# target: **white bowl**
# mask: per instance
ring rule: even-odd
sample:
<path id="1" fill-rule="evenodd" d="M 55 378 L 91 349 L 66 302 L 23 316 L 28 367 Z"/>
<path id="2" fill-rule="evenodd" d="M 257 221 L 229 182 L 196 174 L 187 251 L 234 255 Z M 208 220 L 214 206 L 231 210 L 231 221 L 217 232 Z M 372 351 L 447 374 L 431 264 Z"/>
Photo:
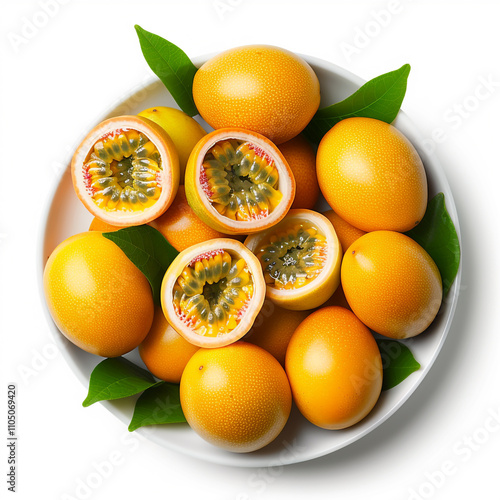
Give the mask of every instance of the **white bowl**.
<path id="1" fill-rule="evenodd" d="M 145 427 L 135 431 L 163 446 L 210 462 L 236 466 L 265 467 L 301 462 L 325 455 L 344 447 L 366 435 L 390 417 L 412 394 L 431 368 L 446 338 L 457 303 L 461 272 L 461 266 L 457 277 L 435 321 L 427 331 L 414 339 L 406 341 L 421 365 L 420 369 L 391 390 L 383 392 L 375 408 L 363 421 L 348 429 L 337 431 L 328 431 L 314 426 L 305 420 L 295 408 L 284 430 L 275 441 L 263 449 L 249 454 L 236 454 L 219 449 L 205 442 L 185 424 L 179 424 Z M 43 269 L 48 257 L 56 246 L 67 237 L 87 230 L 92 218 L 77 198 L 73 189 L 68 167 L 54 185 L 43 214 L 38 253 L 38 268 L 40 291 L 43 297 L 42 279 Z M 395 124 L 412 142 L 420 153 L 427 172 L 430 197 L 439 192 L 444 192 L 447 208 L 460 236 L 456 207 L 446 177 L 436 158 L 421 147 L 422 139 L 406 115 L 400 111 Z M 331 63 L 308 56 L 303 56 L 314 69 L 320 81 L 323 107 L 347 97 L 364 83 L 362 79 Z M 98 123 L 109 117 L 125 114 L 138 114 L 141 110 L 154 106 L 177 106 L 162 84 L 154 78 L 121 99 L 109 110 L 81 133 L 85 133 Z M 59 331 L 45 308 L 50 329 L 58 346 L 67 362 L 87 388 L 91 371 L 102 359 L 81 350 L 69 342 Z M 129 399 L 101 403 L 127 426 L 131 420 L 135 399 Z M 126 356 L 144 367 L 136 350 Z M 194 62 L 198 67 L 211 56 L 197 58 Z M 317 206 L 322 210 L 329 208 L 324 200 Z M 200 123 L 209 131 L 210 127 L 200 119 Z"/>

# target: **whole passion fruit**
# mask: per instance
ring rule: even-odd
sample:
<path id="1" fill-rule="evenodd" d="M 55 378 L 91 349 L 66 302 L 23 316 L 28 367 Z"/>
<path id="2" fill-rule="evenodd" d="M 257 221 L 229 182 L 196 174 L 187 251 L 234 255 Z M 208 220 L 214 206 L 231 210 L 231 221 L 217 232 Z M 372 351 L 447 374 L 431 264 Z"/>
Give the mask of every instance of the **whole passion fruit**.
<path id="1" fill-rule="evenodd" d="M 355 117 L 340 121 L 324 136 L 319 146 L 317 156 L 317 172 L 320 189 L 332 209 L 343 219 L 353 226 L 367 232 L 378 230 L 408 231 L 417 225 L 423 217 L 427 206 L 427 180 L 423 164 L 415 148 L 401 132 L 390 124 L 370 118 Z"/>
<path id="2" fill-rule="evenodd" d="M 97 231 L 91 231 L 72 236 L 58 245 L 48 259 L 44 270 L 43 281 L 46 302 L 52 318 L 63 335 L 80 348 L 90 353 L 105 357 L 113 357 L 123 355 L 138 346 L 146 336 L 152 324 L 154 312 L 153 298 L 151 288 L 146 278 L 118 246 Z"/>
<path id="3" fill-rule="evenodd" d="M 263 45 L 251 45 L 231 49 L 217 55 L 201 66 L 195 75 L 193 86 L 193 96 L 197 107 L 201 115 L 213 128 L 240 127 L 260 133 L 278 144 L 288 141 L 300 133 L 307 125 L 319 107 L 320 99 L 320 88 L 318 78 L 308 63 L 294 53 L 278 47 Z"/>

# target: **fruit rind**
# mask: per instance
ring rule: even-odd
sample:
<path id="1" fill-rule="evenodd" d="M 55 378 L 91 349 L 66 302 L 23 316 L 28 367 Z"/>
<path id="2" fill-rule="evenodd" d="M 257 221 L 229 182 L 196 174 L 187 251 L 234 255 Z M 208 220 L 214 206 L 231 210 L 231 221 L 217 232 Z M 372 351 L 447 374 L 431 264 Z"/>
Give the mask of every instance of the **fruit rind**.
<path id="1" fill-rule="evenodd" d="M 320 192 L 316 171 L 316 154 L 312 147 L 303 135 L 299 135 L 288 141 L 279 145 L 278 147 L 287 161 L 294 175 L 296 183 L 296 193 L 294 201 L 291 208 L 296 208 L 313 209 L 317 202 Z"/>
<path id="2" fill-rule="evenodd" d="M 146 118 L 130 115 L 124 115 L 105 120 L 92 129 L 87 135 L 76 150 L 71 163 L 71 171 L 74 189 L 78 197 L 90 213 L 109 224 L 120 227 L 144 224 L 161 215 L 171 204 L 177 192 L 180 174 L 178 154 L 172 141 L 166 132 L 154 122 Z M 157 148 L 162 160 L 163 171 L 160 196 L 151 207 L 134 213 L 115 211 L 108 211 L 97 206 L 89 194 L 82 171 L 83 166 L 94 146 L 102 137 L 111 132 L 120 129 L 127 129 L 136 130 L 147 136 Z"/>
<path id="3" fill-rule="evenodd" d="M 331 297 L 340 283 L 340 269 L 342 257 L 342 250 L 334 228 L 330 221 L 325 217 L 317 212 L 306 209 L 291 209 L 282 221 L 268 230 L 248 236 L 244 243 L 252 252 L 256 251 L 261 243 L 270 233 L 274 234 L 291 220 L 302 221 L 309 221 L 316 226 L 326 236 L 328 248 L 327 258 L 322 272 L 312 281 L 308 284 L 295 290 L 283 290 L 277 289 L 270 285 L 266 285 L 266 296 L 276 304 L 286 309 L 295 310 L 306 310 L 318 307 Z"/>
<path id="4" fill-rule="evenodd" d="M 180 253 L 174 260 L 167 271 L 162 282 L 161 293 L 161 302 L 163 311 L 167 320 L 174 329 L 189 342 L 200 347 L 221 347 L 234 343 L 245 335 L 252 326 L 265 300 L 265 283 L 260 264 L 257 258 L 239 241 L 227 238 L 220 238 L 207 241 L 201 244 L 190 247 Z M 253 293 L 239 322 L 235 328 L 223 335 L 215 337 L 203 336 L 195 332 L 180 319 L 175 310 L 173 303 L 173 293 L 176 282 L 182 271 L 189 263 L 203 255 L 221 249 L 236 254 L 245 260 L 253 279 Z"/>
<path id="5" fill-rule="evenodd" d="M 174 143 L 179 157 L 180 177 L 181 184 L 183 184 L 185 170 L 188 159 L 193 146 L 207 133 L 197 121 L 179 109 L 162 106 L 157 106 L 143 110 L 138 116 L 146 118 L 154 122 L 165 130 Z"/>
<path id="6" fill-rule="evenodd" d="M 187 364 L 182 376 L 180 386 L 180 401 L 187 422 L 198 435 L 211 444 L 235 453 L 248 453 L 262 448 L 274 440 L 281 432 L 289 417 L 292 404 L 291 390 L 285 371 L 275 358 L 261 347 L 239 341 L 229 346 L 217 349 L 201 349 L 196 352 Z"/>
<path id="7" fill-rule="evenodd" d="M 226 128 L 216 130 L 202 138 L 196 145 L 191 154 L 186 168 L 185 183 L 186 196 L 189 204 L 201 220 L 214 229 L 220 232 L 231 235 L 249 234 L 260 231 L 277 223 L 284 217 L 292 205 L 295 195 L 295 180 L 293 174 L 284 157 L 276 146 L 268 139 L 258 133 L 239 128 Z M 278 187 L 283 196 L 279 203 L 270 214 L 263 218 L 249 221 L 243 221 L 233 220 L 220 214 L 214 207 L 204 192 L 199 181 L 203 162 L 206 155 L 213 146 L 222 141 L 230 139 L 248 141 L 263 151 L 273 159 L 279 174 Z"/>
<path id="8" fill-rule="evenodd" d="M 103 237 L 101 232 L 91 231 L 71 236 L 58 245 L 51 254 L 46 263 L 43 276 L 43 283 L 47 307 L 56 325 L 62 334 L 78 347 L 92 354 L 105 357 L 113 357 L 120 356 L 134 349 L 146 336 L 153 321 L 154 307 L 151 288 L 146 278 L 114 243 Z M 88 255 L 82 254 L 81 240 L 85 240 L 85 251 Z M 103 283 L 111 290 L 102 290 Z M 123 290 L 121 284 L 128 289 Z"/>
<path id="9" fill-rule="evenodd" d="M 368 328 L 350 311 L 341 307 L 332 306 L 319 309 L 310 315 L 298 326 L 291 339 L 287 349 L 285 365 L 295 403 L 305 418 L 318 427 L 330 430 L 337 430 L 350 427 L 365 418 L 371 411 L 377 402 L 381 392 L 383 376 L 381 355 L 376 342 Z"/>
<path id="10" fill-rule="evenodd" d="M 340 121 L 327 132 L 319 144 L 317 155 L 317 175 L 321 191 L 331 208 L 343 219 L 353 226 L 364 231 L 389 230 L 404 232 L 413 228 L 422 220 L 427 206 L 428 190 L 426 174 L 422 161 L 415 148 L 404 134 L 392 125 L 372 118 L 352 117 Z"/>
<path id="11" fill-rule="evenodd" d="M 142 360 L 150 372 L 156 377 L 167 382 L 178 384 L 185 366 L 194 353 L 198 350 L 198 347 L 189 343 L 174 330 L 167 322 L 160 306 L 156 306 L 152 326 L 145 338 L 138 347 L 139 354 Z"/>
<path id="12" fill-rule="evenodd" d="M 347 250 L 341 266 L 341 276 L 344 293 L 351 308 L 358 318 L 371 329 L 380 334 L 395 339 L 403 339 L 413 337 L 425 331 L 434 320 L 439 311 L 442 301 L 442 280 L 437 266 L 428 253 L 419 244 L 409 237 L 401 233 L 393 231 L 374 231 L 361 236 Z M 415 276 L 415 270 L 421 274 Z M 407 274 L 407 270 L 411 270 L 411 274 Z M 391 257 L 388 252 L 394 252 Z"/>
<path id="13" fill-rule="evenodd" d="M 258 44 L 233 48 L 216 55 L 201 66 L 195 75 L 193 83 L 193 98 L 202 117 L 215 129 L 235 126 L 254 130 L 268 137 L 277 144 L 285 142 L 296 136 L 305 128 L 316 112 L 320 104 L 320 86 L 318 78 L 311 66 L 300 56 L 290 51 L 275 46 Z"/>

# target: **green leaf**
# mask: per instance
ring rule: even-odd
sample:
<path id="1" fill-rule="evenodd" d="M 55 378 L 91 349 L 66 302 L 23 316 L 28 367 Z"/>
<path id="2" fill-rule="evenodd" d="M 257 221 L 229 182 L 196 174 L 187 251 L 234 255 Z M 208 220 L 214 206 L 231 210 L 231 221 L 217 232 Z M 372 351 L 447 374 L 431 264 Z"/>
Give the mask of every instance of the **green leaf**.
<path id="1" fill-rule="evenodd" d="M 146 390 L 137 400 L 133 416 L 128 429 L 129 431 L 133 431 L 140 427 L 149 425 L 179 423 L 186 422 L 180 403 L 179 385 L 164 382 L 160 382 Z"/>
<path id="2" fill-rule="evenodd" d="M 159 231 L 148 225 L 143 225 L 126 228 L 113 232 L 103 233 L 103 236 L 116 243 L 126 255 L 147 278 L 151 286 L 155 303 L 160 305 L 160 294 L 161 284 L 166 271 L 171 263 L 179 253 L 173 248 Z"/>
<path id="3" fill-rule="evenodd" d="M 325 108 L 319 109 L 303 132 L 306 137 L 313 143 L 318 144 L 326 133 L 337 123 L 344 119 L 352 117 L 368 117 L 391 123 L 397 116 L 406 92 L 408 75 L 410 71 L 410 64 L 405 64 L 399 69 L 379 76 L 367 82 L 354 93 L 342 101 Z"/>
<path id="4" fill-rule="evenodd" d="M 421 365 L 416 360 L 408 347 L 401 342 L 393 340 L 387 340 L 377 339 L 377 343 L 382 357 L 383 369 L 383 381 L 382 390 L 387 390 L 399 384 L 411 374 L 419 369 Z"/>
<path id="5" fill-rule="evenodd" d="M 146 61 L 152 70 L 163 83 L 182 110 L 190 116 L 195 116 L 198 112 L 193 98 L 192 89 L 194 76 L 197 70 L 196 66 L 192 62 L 186 54 L 177 46 L 159 36 L 145 30 L 138 25 L 134 25 L 139 38 L 141 49 Z"/>
<path id="6" fill-rule="evenodd" d="M 90 378 L 88 395 L 82 404 L 85 408 L 98 401 L 119 399 L 137 394 L 156 384 L 154 377 L 147 371 L 137 366 L 128 360 L 122 357 L 105 359 L 96 366 L 92 372 Z"/>
<path id="7" fill-rule="evenodd" d="M 445 203 L 445 198 L 443 193 L 438 193 L 433 199 L 429 201 L 426 212 L 421 222 L 413 229 L 406 233 L 426 250 L 435 262 L 440 272 L 443 284 L 443 295 L 447 294 L 457 274 L 460 261 L 460 246 L 458 236 L 452 220 L 447 211 Z"/>

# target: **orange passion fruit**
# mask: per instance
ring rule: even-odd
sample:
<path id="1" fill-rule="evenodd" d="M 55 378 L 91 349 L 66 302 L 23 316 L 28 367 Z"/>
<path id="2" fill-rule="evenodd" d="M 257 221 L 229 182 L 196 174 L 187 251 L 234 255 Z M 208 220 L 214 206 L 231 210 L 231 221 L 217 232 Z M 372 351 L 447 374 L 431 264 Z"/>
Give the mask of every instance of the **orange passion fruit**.
<path id="1" fill-rule="evenodd" d="M 72 159 L 71 168 L 73 183 L 77 196 L 91 213 L 105 223 L 120 227 L 144 224 L 161 215 L 171 204 L 176 194 L 179 183 L 179 164 L 178 157 L 174 144 L 166 132 L 155 123 L 146 118 L 134 116 L 120 116 L 106 120 L 91 130 L 77 149 Z"/>
<path id="2" fill-rule="evenodd" d="M 225 347 L 214 349 L 199 349 L 190 360 L 183 372 L 180 384 L 180 399 L 183 412 L 190 427 L 209 443 L 232 452 L 243 453 L 257 450 L 267 445 L 277 437 L 285 425 L 289 417 L 292 401 L 290 387 L 284 369 L 273 356 L 259 347 L 241 341 Z"/>
<path id="3" fill-rule="evenodd" d="M 390 230 L 404 232 L 414 228 L 421 220 L 427 207 L 427 180 L 423 164 L 415 148 L 401 132 L 390 124 L 370 118 L 355 117 L 342 120 L 333 127 L 322 139 L 317 152 L 317 172 L 320 188 L 330 207 L 343 219 L 355 227 L 367 232 L 378 230 Z"/>
<path id="4" fill-rule="evenodd" d="M 113 357 L 122 355 L 134 349 L 147 335 L 153 320 L 154 308 L 151 288 L 146 278 L 117 245 L 103 236 L 101 232 L 94 231 L 83 233 L 70 237 L 57 246 L 46 263 L 43 280 L 46 301 L 52 317 L 61 332 L 73 343 L 87 352 L 105 357 Z"/>
<path id="5" fill-rule="evenodd" d="M 185 188 L 188 202 L 199 218 L 215 230 L 232 235 L 253 233 L 267 228 L 279 222 L 287 213 L 293 202 L 295 194 L 295 182 L 293 174 L 282 154 L 274 144 L 262 135 L 242 129 L 233 128 L 216 130 L 202 138 L 194 148 L 188 162 L 185 178 Z"/>
<path id="6" fill-rule="evenodd" d="M 182 251 L 189 247 L 211 239 L 228 237 L 229 236 L 216 230 L 207 225 L 199 218 L 188 204 L 185 192 L 185 188 L 181 185 L 173 202 L 169 209 L 162 215 L 149 224 L 163 234 L 163 235 L 177 251 Z"/>
<path id="7" fill-rule="evenodd" d="M 251 327 L 263 304 L 265 297 L 265 284 L 260 265 L 256 257 L 239 241 L 221 238 L 212 240 L 190 247 L 179 254 L 169 267 L 162 282 L 161 299 L 162 307 L 167 320 L 175 330 L 189 342 L 200 347 L 220 347 L 233 343 L 245 335 Z"/>
<path id="8" fill-rule="evenodd" d="M 274 356 L 283 367 L 285 363 L 285 357 L 288 344 L 295 330 L 302 321 L 309 315 L 311 311 L 293 311 L 279 307 L 267 298 L 251 329 L 246 335 L 243 340 L 256 345 L 264 349 Z"/>
<path id="9" fill-rule="evenodd" d="M 215 56 L 200 67 L 195 75 L 193 86 L 193 97 L 198 110 L 207 123 L 215 129 L 230 127 L 240 127 L 260 133 L 278 144 L 288 141 L 300 133 L 313 117 L 320 104 L 320 88 L 318 78 L 308 63 L 294 53 L 278 47 L 263 45 L 252 45 L 230 49 Z"/>
<path id="10" fill-rule="evenodd" d="M 319 306 L 329 299 L 339 285 L 342 250 L 334 228 L 327 218 L 316 212 L 304 209 L 292 209 L 282 221 L 268 230 L 249 236 L 245 241 L 245 245 L 257 256 L 265 276 L 267 297 L 276 304 L 286 309 L 299 310 L 312 309 Z"/>
<path id="11" fill-rule="evenodd" d="M 347 222 L 332 210 L 329 210 L 323 213 L 323 215 L 328 218 L 334 227 L 342 247 L 343 252 L 357 239 L 367 233 L 353 226 Z"/>
<path id="12" fill-rule="evenodd" d="M 397 232 L 387 231 L 375 231 L 358 238 L 347 250 L 342 263 L 341 275 L 343 290 L 350 306 L 358 318 L 370 328 L 378 333 L 392 338 L 401 339 L 415 336 L 422 332 L 431 324 L 439 310 L 442 299 L 442 285 L 439 270 L 429 254 L 417 243 L 407 236 Z"/>
<path id="13" fill-rule="evenodd" d="M 376 342 L 370 331 L 352 312 L 340 307 L 325 307 L 311 314 L 297 328 L 290 341 L 286 355 L 286 370 L 290 383 L 294 400 L 301 413 L 313 424 L 326 429 L 342 429 L 352 426 L 361 420 L 372 410 L 381 393 L 383 372 L 381 356 Z"/>
<path id="14" fill-rule="evenodd" d="M 285 158 L 294 176 L 296 184 L 296 194 L 291 208 L 301 208 L 312 209 L 316 203 L 320 192 L 316 172 L 316 156 L 314 150 L 302 134 L 284 143 L 279 145 L 279 149 Z"/>
<path id="15" fill-rule="evenodd" d="M 96 217 L 95 216 L 92 220 L 88 230 L 91 231 L 109 232 L 113 232 L 122 229 L 121 227 L 115 226 L 102 221 Z"/>
<path id="16" fill-rule="evenodd" d="M 159 379 L 172 383 L 179 383 L 184 369 L 191 356 L 200 348 L 188 342 L 175 331 L 168 323 L 160 306 L 156 306 L 155 309 L 154 317 L 152 326 L 146 337 L 139 346 L 139 353 L 141 358 L 150 372 Z"/>

